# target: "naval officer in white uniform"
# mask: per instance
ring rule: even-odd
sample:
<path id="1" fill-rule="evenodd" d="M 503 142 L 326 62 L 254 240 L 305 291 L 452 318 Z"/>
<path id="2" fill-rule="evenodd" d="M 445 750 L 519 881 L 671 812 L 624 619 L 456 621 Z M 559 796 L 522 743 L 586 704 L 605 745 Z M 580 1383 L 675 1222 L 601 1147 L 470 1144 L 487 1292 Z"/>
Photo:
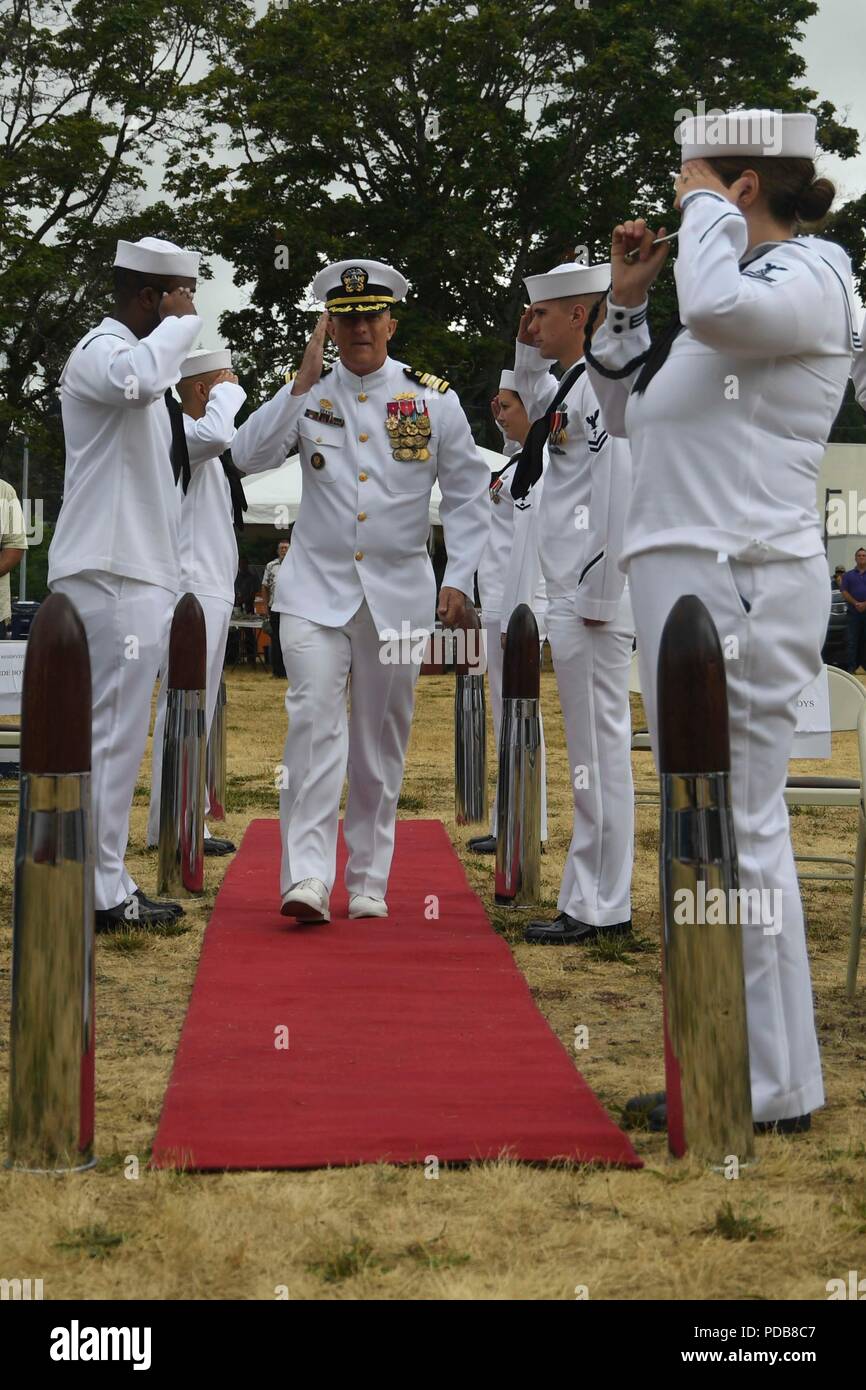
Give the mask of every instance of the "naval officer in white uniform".
<path id="1" fill-rule="evenodd" d="M 235 429 L 235 417 L 247 396 L 234 375 L 230 350 L 201 350 L 191 353 L 182 364 L 179 386 L 192 480 L 182 503 L 180 533 L 181 580 L 178 597 L 185 592 L 195 593 L 204 611 L 207 639 L 206 728 L 210 734 L 222 675 L 227 636 L 234 600 L 234 582 L 238 567 L 237 532 L 243 529 L 243 510 L 247 509 L 240 476 L 277 468 L 286 461 L 295 412 L 289 385 L 284 385 Z M 148 845 L 158 844 L 163 737 L 168 693 L 164 677 L 160 685 L 154 731 Z M 236 847 L 229 841 L 211 835 L 206 827 L 205 854 L 230 854 Z M 161 669 L 167 670 L 167 647 Z"/>
<path id="2" fill-rule="evenodd" d="M 493 714 L 495 748 L 498 754 L 502 707 L 502 677 L 504 637 L 512 611 L 523 602 L 531 607 L 536 618 L 542 645 L 546 637 L 546 592 L 538 551 L 538 506 L 541 498 L 542 480 L 520 504 L 512 498 L 509 485 L 519 453 L 529 429 L 529 420 L 517 390 L 513 370 L 502 370 L 498 393 L 493 403 L 496 422 L 504 438 L 504 453 L 511 456 L 509 463 L 491 477 L 489 490 L 491 506 L 489 539 L 478 568 L 477 582 L 485 640 L 488 683 Z M 496 853 L 497 798 L 493 798 L 489 834 L 470 838 L 467 848 L 476 853 Z M 540 839 L 547 842 L 547 795 L 545 750 L 542 727 Z"/>
<path id="3" fill-rule="evenodd" d="M 444 382 L 388 357 L 387 346 L 397 327 L 390 307 L 404 297 L 408 285 L 400 273 L 379 262 L 349 260 L 330 266 L 317 275 L 313 291 L 326 305 L 293 383 L 293 443 L 301 457 L 304 491 L 289 553 L 279 571 L 274 602 L 289 686 L 286 701 L 289 722 L 280 795 L 282 914 L 310 921 L 328 921 L 334 876 L 340 793 L 347 770 L 349 786 L 344 825 L 348 856 L 345 876 L 351 917 L 384 917 L 399 794 L 420 665 L 410 655 L 420 644 L 407 636 L 432 631 L 436 613 L 448 627 L 461 623 L 487 537 L 489 477 L 454 391 Z M 426 549 L 431 488 L 438 477 L 448 561 L 437 609 L 434 575 Z M 332 369 L 321 367 L 326 331 L 336 343 L 340 359 Z M 347 718 L 347 693 L 351 684 L 351 716 Z"/>
<path id="4" fill-rule="evenodd" d="M 179 582 L 179 529 L 181 486 L 190 476 L 178 404 L 168 397 L 202 324 L 193 305 L 199 255 L 149 236 L 136 243 L 118 242 L 115 264 L 115 311 L 79 341 L 61 373 L 61 403 L 66 455 L 63 501 L 49 552 L 48 587 L 69 597 L 79 612 L 87 634 L 92 676 L 92 789 L 95 854 L 95 902 L 98 927 L 166 919 L 182 911 L 177 905 L 155 905 L 140 891 L 124 866 L 130 811 L 137 773 L 146 746 L 152 689 L 163 651 Z"/>
<path id="5" fill-rule="evenodd" d="M 652 251 L 653 235 L 641 218 L 615 228 L 612 247 L 613 280 L 605 324 L 592 342 L 590 365 L 609 429 L 631 441 L 635 479 L 623 550 L 635 613 L 642 689 L 653 747 L 657 754 L 656 667 L 662 627 L 682 594 L 696 594 L 706 605 L 726 646 L 731 760 L 730 785 L 741 889 L 781 891 L 780 921 L 742 923 L 753 1115 L 759 1126 L 791 1131 L 807 1128 L 824 1098 L 801 903 L 784 794 L 800 691 L 819 674 L 830 599 L 822 530 L 816 510 L 816 480 L 858 343 L 849 258 L 839 244 L 796 233 L 828 212 L 835 190 L 825 179 L 815 180 L 815 116 L 740 111 L 686 120 L 677 132 L 683 159 L 676 192 L 682 218 L 675 275 L 680 319 L 650 347 L 646 293 L 668 254 L 668 245 Z M 629 1102 L 657 1129 L 666 1123 L 664 1096 L 660 1093 Z M 640 258 L 629 265 L 623 256 L 638 247 Z"/>
<path id="6" fill-rule="evenodd" d="M 584 369 L 584 335 L 588 314 L 610 282 L 610 265 L 589 266 L 569 262 L 525 281 L 530 304 L 521 321 L 514 366 L 516 384 L 533 423 L 509 488 L 516 499 L 525 498 L 541 479 L 545 443 L 550 455 L 538 515 L 539 553 L 547 591 L 547 626 L 565 727 L 573 794 L 573 830 L 554 920 L 529 923 L 526 941 L 553 944 L 577 943 L 630 931 L 634 812 L 628 684 L 633 638 L 633 623 L 628 593 L 618 566 L 631 474 L 628 445 L 609 436 L 603 414 Z M 549 370 L 555 359 L 564 371 L 559 383 Z"/>

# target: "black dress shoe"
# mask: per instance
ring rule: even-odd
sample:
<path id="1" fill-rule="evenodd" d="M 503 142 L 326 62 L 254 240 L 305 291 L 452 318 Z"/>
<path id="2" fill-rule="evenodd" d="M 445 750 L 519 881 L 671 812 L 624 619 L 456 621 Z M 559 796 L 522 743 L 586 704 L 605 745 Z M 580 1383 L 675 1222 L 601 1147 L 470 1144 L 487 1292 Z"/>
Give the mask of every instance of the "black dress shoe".
<path id="1" fill-rule="evenodd" d="M 631 932 L 631 920 L 609 926 L 598 926 L 582 922 L 561 911 L 552 922 L 540 921 L 532 921 L 528 925 L 523 938 L 526 942 L 538 944 L 570 944 L 589 941 L 599 938 L 626 935 Z"/>
<path id="2" fill-rule="evenodd" d="M 803 1115 L 770 1121 L 754 1122 L 754 1133 L 759 1134 L 769 1133 L 784 1135 L 807 1132 L 811 1129 L 811 1112 Z"/>
<path id="3" fill-rule="evenodd" d="M 170 900 L 154 900 L 147 896 L 141 889 L 137 889 L 134 894 L 141 906 L 152 912 L 161 912 L 169 911 L 173 916 L 178 917 L 185 915 L 185 910 L 181 904 Z"/>
<path id="4" fill-rule="evenodd" d="M 497 838 L 491 834 L 486 836 L 474 837 L 469 840 L 467 847 L 471 852 L 483 854 L 495 854 L 497 846 Z"/>
<path id="5" fill-rule="evenodd" d="M 228 839 L 213 836 L 204 838 L 204 854 L 208 855 L 223 856 L 236 852 L 236 845 Z"/>
<path id="6" fill-rule="evenodd" d="M 167 924 L 176 920 L 176 914 L 164 906 L 142 902 L 136 895 L 107 910 L 95 910 L 95 929 L 97 933 L 107 931 L 128 930 L 136 928 Z"/>
<path id="7" fill-rule="evenodd" d="M 667 1128 L 666 1092 L 660 1092 L 636 1096 L 629 1100 L 625 1106 L 624 1117 L 626 1124 L 636 1127 L 643 1127 L 655 1132 L 664 1132 Z M 783 1135 L 807 1132 L 811 1129 L 811 1113 L 772 1121 L 754 1122 L 753 1127 L 755 1134 L 769 1133 Z"/>
<path id="8" fill-rule="evenodd" d="M 663 1132 L 667 1130 L 666 1092 L 644 1093 L 631 1098 L 625 1105 L 623 1118 L 627 1127 L 646 1128 L 653 1132 Z"/>

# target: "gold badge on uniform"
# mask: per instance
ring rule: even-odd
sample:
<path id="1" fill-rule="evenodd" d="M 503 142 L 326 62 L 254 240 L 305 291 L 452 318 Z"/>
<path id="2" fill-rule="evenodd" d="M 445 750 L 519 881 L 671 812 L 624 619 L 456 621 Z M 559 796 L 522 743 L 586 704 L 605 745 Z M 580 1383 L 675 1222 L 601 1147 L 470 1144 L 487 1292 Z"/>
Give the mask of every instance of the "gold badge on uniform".
<path id="1" fill-rule="evenodd" d="M 427 461 L 430 457 L 429 445 L 431 433 L 431 424 L 426 402 L 418 403 L 414 393 L 406 393 L 386 403 L 387 415 L 385 423 L 394 458 L 403 461 Z"/>
<path id="2" fill-rule="evenodd" d="M 317 470 L 322 469 L 325 465 L 325 458 L 320 452 L 316 452 L 311 455 L 310 463 L 312 467 Z"/>

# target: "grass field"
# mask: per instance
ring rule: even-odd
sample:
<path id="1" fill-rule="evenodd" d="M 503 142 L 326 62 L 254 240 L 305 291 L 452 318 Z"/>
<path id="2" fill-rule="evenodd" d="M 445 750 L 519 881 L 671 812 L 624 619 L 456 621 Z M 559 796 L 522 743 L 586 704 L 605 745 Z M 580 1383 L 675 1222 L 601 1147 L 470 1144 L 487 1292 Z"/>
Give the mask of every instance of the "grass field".
<path id="1" fill-rule="evenodd" d="M 203 931 L 227 861 L 207 859 L 207 891 L 171 933 L 104 936 L 97 941 L 97 1148 L 101 1163 L 89 1174 L 51 1179 L 0 1172 L 0 1278 L 42 1278 L 45 1299 L 575 1299 L 826 1299 L 826 1281 L 866 1269 L 866 960 L 855 1002 L 844 995 L 850 892 L 841 885 L 803 886 L 828 1102 L 805 1137 L 757 1139 L 759 1161 L 732 1182 L 689 1161 L 670 1161 L 663 1136 L 635 1135 L 643 1171 L 536 1167 L 505 1162 L 441 1170 L 438 1180 L 426 1180 L 422 1169 L 381 1166 L 305 1173 L 175 1174 L 147 1170 L 147 1160 L 199 956 Z M 493 909 L 491 861 L 463 853 L 466 834 L 453 823 L 452 677 L 422 678 L 400 814 L 443 820 L 497 929 L 509 942 L 540 1008 L 567 1047 L 578 1023 L 589 1029 L 589 1048 L 576 1055 L 582 1073 L 614 1116 L 630 1095 L 663 1084 L 657 888 L 657 809 L 638 807 L 634 888 L 634 939 L 628 943 L 559 949 L 524 946 L 519 925 L 529 915 Z M 251 818 L 275 814 L 274 771 L 285 731 L 281 684 L 262 671 L 230 672 L 227 833 L 238 842 Z M 550 844 L 543 861 L 544 907 L 553 911 L 570 828 L 569 776 L 554 678 L 546 671 L 543 684 L 550 806 Z M 0 804 L 0 1145 L 5 1149 L 13 845 L 17 808 Z M 796 847 L 803 852 L 853 853 L 854 817 L 846 812 L 818 810 L 798 814 L 792 822 Z M 156 854 L 144 851 L 147 762 L 133 808 L 129 864 L 147 892 L 155 889 Z M 853 773 L 854 735 L 842 735 L 836 767 Z M 634 754 L 636 777 L 652 776 L 649 754 Z"/>

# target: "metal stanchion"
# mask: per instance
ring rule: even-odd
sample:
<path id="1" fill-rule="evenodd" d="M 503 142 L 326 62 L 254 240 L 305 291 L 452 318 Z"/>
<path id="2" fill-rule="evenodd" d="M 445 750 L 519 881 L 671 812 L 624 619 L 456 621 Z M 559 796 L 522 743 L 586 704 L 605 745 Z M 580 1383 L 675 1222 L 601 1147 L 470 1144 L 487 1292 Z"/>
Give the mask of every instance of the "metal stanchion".
<path id="1" fill-rule="evenodd" d="M 212 723 L 207 742 L 207 793 L 210 818 L 214 820 L 225 820 L 226 780 L 226 691 L 225 682 L 221 679 Z"/>
<path id="2" fill-rule="evenodd" d="M 456 633 L 458 642 L 465 643 L 465 652 L 458 652 L 456 668 L 455 707 L 455 813 L 457 825 L 488 824 L 487 754 L 486 737 L 486 708 L 483 676 L 486 665 L 483 646 L 484 634 L 475 606 L 468 606 L 465 628 Z"/>
<path id="3" fill-rule="evenodd" d="M 500 733 L 497 799 L 497 842 L 495 876 L 495 900 L 500 905 L 517 907 L 536 904 L 540 898 L 541 729 L 539 711 L 540 675 L 540 644 L 536 620 L 528 605 L 522 603 L 513 611 L 508 625 L 502 671 L 502 719 Z"/>
<path id="4" fill-rule="evenodd" d="M 206 778 L 206 631 L 203 611 L 195 595 L 186 592 L 175 607 L 170 636 L 160 807 L 158 894 L 167 896 L 203 892 L 204 870 L 204 813 Z"/>
<path id="5" fill-rule="evenodd" d="M 56 593 L 42 602 L 29 636 L 23 676 L 20 805 L 14 879 L 11 1043 L 8 1167 L 31 1172 L 76 1172 L 94 1165 L 94 864 L 90 802 L 91 732 L 91 676 L 87 639 L 80 618 L 68 598 Z"/>
<path id="6" fill-rule="evenodd" d="M 662 633 L 658 662 L 659 765 L 662 808 L 660 866 L 663 943 L 666 1084 L 669 1149 L 676 1157 L 688 1153 L 719 1166 L 733 1155 L 742 1161 L 754 1153 L 749 1061 L 736 851 L 729 788 L 730 756 L 725 668 L 718 635 L 708 610 L 695 595 L 681 597 L 671 610 Z M 712 895 L 715 911 L 705 911 L 710 890 L 722 890 Z"/>

